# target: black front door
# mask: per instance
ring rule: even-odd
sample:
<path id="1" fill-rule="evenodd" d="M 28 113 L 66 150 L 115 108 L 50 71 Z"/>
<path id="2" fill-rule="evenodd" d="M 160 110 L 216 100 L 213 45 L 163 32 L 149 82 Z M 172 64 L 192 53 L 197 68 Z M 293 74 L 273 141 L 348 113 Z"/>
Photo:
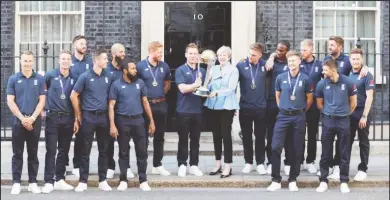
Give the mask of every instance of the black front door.
<path id="1" fill-rule="evenodd" d="M 223 45 L 231 47 L 231 2 L 169 2 L 165 4 L 165 45 L 164 61 L 171 67 L 172 79 L 171 90 L 167 93 L 168 108 L 167 132 L 177 132 L 176 111 L 176 101 L 178 88 L 175 82 L 175 69 L 186 62 L 185 53 L 185 48 L 189 43 L 193 43 L 197 44 L 201 52 L 206 49 L 210 49 L 215 52 Z M 205 109 L 204 124 L 202 131 L 211 131 L 210 119 L 207 111 Z"/>

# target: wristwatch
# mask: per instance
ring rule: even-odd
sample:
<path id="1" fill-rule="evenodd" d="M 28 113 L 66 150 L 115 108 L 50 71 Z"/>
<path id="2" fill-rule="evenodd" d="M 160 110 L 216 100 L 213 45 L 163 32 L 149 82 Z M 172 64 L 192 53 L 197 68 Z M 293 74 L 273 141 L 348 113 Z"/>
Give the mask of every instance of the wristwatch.
<path id="1" fill-rule="evenodd" d="M 362 117 L 363 118 L 367 118 L 367 116 L 363 114 Z"/>

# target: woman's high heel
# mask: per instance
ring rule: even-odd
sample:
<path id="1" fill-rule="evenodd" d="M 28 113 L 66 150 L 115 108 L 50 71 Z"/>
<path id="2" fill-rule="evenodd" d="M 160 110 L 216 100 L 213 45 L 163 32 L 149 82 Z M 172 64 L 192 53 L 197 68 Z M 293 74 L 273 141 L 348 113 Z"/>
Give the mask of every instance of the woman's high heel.
<path id="1" fill-rule="evenodd" d="M 216 174 L 222 173 L 222 167 L 220 167 L 217 171 L 213 171 L 208 174 L 210 175 L 218 175 Z"/>

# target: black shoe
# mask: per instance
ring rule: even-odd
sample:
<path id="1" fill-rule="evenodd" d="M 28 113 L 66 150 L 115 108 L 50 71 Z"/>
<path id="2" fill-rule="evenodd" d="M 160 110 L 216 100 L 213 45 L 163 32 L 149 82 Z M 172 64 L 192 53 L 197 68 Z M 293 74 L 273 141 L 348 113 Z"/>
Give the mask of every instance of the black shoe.
<path id="1" fill-rule="evenodd" d="M 222 173 L 222 167 L 220 167 L 217 171 L 213 171 L 208 174 L 210 175 L 215 175 L 221 173 Z"/>
<path id="2" fill-rule="evenodd" d="M 221 174 L 220 178 L 226 178 L 232 175 L 232 169 L 230 169 L 230 171 L 228 175 Z"/>

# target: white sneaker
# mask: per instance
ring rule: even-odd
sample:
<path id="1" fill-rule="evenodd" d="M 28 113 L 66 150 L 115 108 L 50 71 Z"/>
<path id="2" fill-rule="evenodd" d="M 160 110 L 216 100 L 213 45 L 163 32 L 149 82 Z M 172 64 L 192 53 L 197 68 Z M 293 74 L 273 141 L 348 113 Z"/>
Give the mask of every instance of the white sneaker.
<path id="1" fill-rule="evenodd" d="M 131 171 L 131 168 L 128 168 L 127 171 L 127 178 L 130 179 L 135 177 L 134 173 Z"/>
<path id="2" fill-rule="evenodd" d="M 273 181 L 269 187 L 267 187 L 267 191 L 272 191 L 270 192 L 275 191 L 281 189 L 281 183 L 274 182 Z"/>
<path id="3" fill-rule="evenodd" d="M 286 176 L 289 176 L 290 170 L 290 166 L 286 165 L 285 167 L 284 165 L 284 172 Z"/>
<path id="4" fill-rule="evenodd" d="M 186 173 L 187 167 L 186 166 L 182 164 L 183 165 L 180 165 L 178 172 L 178 176 L 181 177 L 186 177 Z"/>
<path id="5" fill-rule="evenodd" d="M 296 182 L 290 182 L 289 185 L 289 190 L 292 192 L 297 192 L 298 190 L 298 186 L 297 188 Z"/>
<path id="6" fill-rule="evenodd" d="M 11 191 L 11 194 L 16 195 L 16 194 L 20 194 L 21 190 L 21 188 L 20 183 L 14 183 Z"/>
<path id="7" fill-rule="evenodd" d="M 307 170 L 310 174 L 314 174 L 317 173 L 317 170 L 314 164 L 315 163 L 310 163 L 306 165 L 307 169 Z"/>
<path id="8" fill-rule="evenodd" d="M 189 173 L 194 175 L 197 176 L 203 176 L 203 174 L 199 168 L 197 168 L 199 167 L 194 165 L 190 167 L 189 172 Z"/>
<path id="9" fill-rule="evenodd" d="M 318 188 L 317 186 L 316 192 L 323 192 L 327 191 L 328 187 L 328 184 L 325 182 L 321 182 L 319 186 Z"/>
<path id="10" fill-rule="evenodd" d="M 171 173 L 167 171 L 163 166 L 158 166 L 160 167 L 153 167 L 152 170 L 152 174 L 158 174 L 164 176 L 169 176 L 170 174 Z"/>
<path id="11" fill-rule="evenodd" d="M 54 190 L 73 190 L 74 188 L 73 186 L 67 183 L 62 179 L 54 183 Z"/>
<path id="12" fill-rule="evenodd" d="M 41 193 L 41 190 L 36 183 L 30 183 L 28 187 L 28 191 L 29 191 L 33 193 L 37 194 Z"/>
<path id="13" fill-rule="evenodd" d="M 266 173 L 268 174 L 272 174 L 272 164 L 269 164 L 267 167 Z"/>
<path id="14" fill-rule="evenodd" d="M 114 177 L 114 175 L 115 171 L 111 169 L 108 169 L 106 174 L 106 178 L 109 179 L 115 178 Z"/>
<path id="15" fill-rule="evenodd" d="M 79 182 L 78 186 L 75 188 L 75 191 L 78 192 L 82 192 L 86 190 L 87 188 L 87 184 L 85 183 Z"/>
<path id="16" fill-rule="evenodd" d="M 106 180 L 101 182 L 100 182 L 98 186 L 99 188 L 100 189 L 104 191 L 111 191 L 112 189 L 108 184 Z"/>
<path id="17" fill-rule="evenodd" d="M 265 175 L 267 173 L 265 168 L 263 164 L 261 164 L 256 167 L 256 171 L 261 175 Z"/>
<path id="18" fill-rule="evenodd" d="M 354 180 L 357 181 L 362 181 L 366 179 L 367 177 L 367 173 L 362 171 L 357 171 L 359 172 L 355 175 Z"/>
<path id="19" fill-rule="evenodd" d="M 146 181 L 140 184 L 140 189 L 144 191 L 151 191 L 151 189 L 147 182 Z"/>
<path id="20" fill-rule="evenodd" d="M 340 179 L 340 170 L 339 166 L 334 166 L 333 171 L 333 173 L 328 176 L 329 179 L 333 179 L 337 180 Z"/>
<path id="21" fill-rule="evenodd" d="M 252 164 L 249 164 L 247 162 L 242 170 L 242 173 L 247 174 L 251 172 L 252 170 Z"/>
<path id="22" fill-rule="evenodd" d="M 42 193 L 46 193 L 47 194 L 53 191 L 54 189 L 53 184 L 47 183 L 45 183 L 44 187 L 42 189 Z"/>
<path id="23" fill-rule="evenodd" d="M 74 175 L 79 178 L 80 176 L 79 168 L 76 168 L 72 170 L 73 175 Z"/>
<path id="24" fill-rule="evenodd" d="M 328 174 L 332 174 L 333 170 L 333 168 L 329 168 Z M 321 172 L 322 171 L 318 170 L 317 175 L 320 176 L 321 176 Z"/>
<path id="25" fill-rule="evenodd" d="M 347 183 L 341 183 L 340 188 L 341 193 L 349 193 L 350 191 L 350 190 Z"/>
<path id="26" fill-rule="evenodd" d="M 128 183 L 125 181 L 120 181 L 120 183 L 118 187 L 117 188 L 118 191 L 125 191 L 128 187 Z"/>

